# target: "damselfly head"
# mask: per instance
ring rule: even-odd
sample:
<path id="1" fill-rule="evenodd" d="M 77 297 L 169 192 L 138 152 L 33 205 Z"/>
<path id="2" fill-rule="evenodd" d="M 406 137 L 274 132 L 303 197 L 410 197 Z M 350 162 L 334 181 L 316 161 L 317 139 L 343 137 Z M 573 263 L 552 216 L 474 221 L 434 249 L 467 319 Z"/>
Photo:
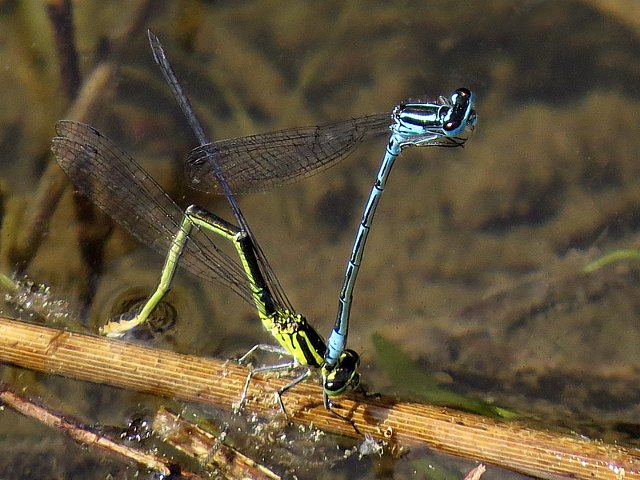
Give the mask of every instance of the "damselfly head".
<path id="1" fill-rule="evenodd" d="M 323 385 L 325 394 L 329 397 L 334 397 L 340 395 L 349 388 L 354 388 L 358 386 L 360 379 L 360 375 L 357 371 L 360 364 L 360 357 L 356 352 L 350 349 L 346 349 L 340 356 L 337 362 L 334 366 L 325 365 L 322 369 Z"/>
<path id="2" fill-rule="evenodd" d="M 440 146 L 459 146 L 464 143 L 475 126 L 477 118 L 474 108 L 474 94 L 466 88 L 459 88 L 448 98 L 440 98 L 438 102 L 433 103 L 425 102 L 405 103 L 395 107 L 393 114 L 394 123 L 391 127 L 393 131 L 400 135 L 400 146 L 403 147 L 408 145 L 421 146 L 435 145 Z"/>
<path id="3" fill-rule="evenodd" d="M 474 102 L 475 96 L 471 91 L 465 88 L 460 88 L 453 93 L 450 98 L 450 108 L 443 120 L 443 128 L 448 136 L 459 136 L 466 131 L 471 132 L 474 128 L 477 120 L 477 116 L 474 107 Z"/>

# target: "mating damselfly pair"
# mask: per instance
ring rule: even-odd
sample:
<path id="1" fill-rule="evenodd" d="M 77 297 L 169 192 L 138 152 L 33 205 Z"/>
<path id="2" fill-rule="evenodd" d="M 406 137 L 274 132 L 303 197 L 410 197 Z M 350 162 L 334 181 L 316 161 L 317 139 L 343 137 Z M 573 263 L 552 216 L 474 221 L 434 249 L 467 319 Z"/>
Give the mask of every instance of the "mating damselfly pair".
<path id="1" fill-rule="evenodd" d="M 52 140 L 52 149 L 58 162 L 79 191 L 138 239 L 166 256 L 158 287 L 139 310 L 113 319 L 102 328 L 103 335 L 118 336 L 146 322 L 150 314 L 169 290 L 179 263 L 198 277 L 225 285 L 255 306 L 264 327 L 278 342 L 278 346 L 257 345 L 242 360 L 259 348 L 289 356 L 291 361 L 278 366 L 253 369 L 247 379 L 240 403 L 244 402 L 251 377 L 258 372 L 305 367 L 304 372 L 275 393 L 283 411 L 282 394 L 319 369 L 322 377 L 325 408 L 331 408 L 330 399 L 359 384 L 359 355 L 346 347 L 353 290 L 375 212 L 395 159 L 407 146 L 462 146 L 477 123 L 473 94 L 465 88 L 458 89 L 449 98 L 439 97 L 436 101 L 399 104 L 391 113 L 371 115 L 317 127 L 304 127 L 210 143 L 177 79 L 158 38 L 149 31 L 149 38 L 154 57 L 200 144 L 189 154 L 186 164 L 186 174 L 194 188 L 224 195 L 232 209 L 235 225 L 195 205 L 183 211 L 139 164 L 91 126 L 71 121 L 59 121 L 56 127 L 58 136 Z M 367 138 L 390 133 L 386 151 L 365 207 L 348 263 L 343 286 L 340 292 L 337 319 L 326 343 L 306 319 L 293 309 L 239 207 L 235 195 L 294 181 L 330 167 L 348 155 Z M 205 232 L 214 233 L 232 242 L 240 259 L 240 264 L 220 250 Z"/>

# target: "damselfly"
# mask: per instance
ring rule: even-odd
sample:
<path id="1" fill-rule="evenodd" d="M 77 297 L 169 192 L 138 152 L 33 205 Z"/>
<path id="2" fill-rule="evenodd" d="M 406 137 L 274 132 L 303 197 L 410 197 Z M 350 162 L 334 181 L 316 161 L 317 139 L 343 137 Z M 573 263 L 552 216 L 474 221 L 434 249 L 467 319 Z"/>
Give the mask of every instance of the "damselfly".
<path id="1" fill-rule="evenodd" d="M 225 285 L 256 307 L 263 325 L 280 344 L 267 349 L 289 355 L 292 361 L 274 368 L 306 367 L 305 372 L 275 393 L 283 411 L 282 394 L 317 370 L 322 374 L 325 406 L 330 409 L 329 397 L 337 396 L 358 383 L 359 355 L 346 347 L 349 304 L 364 245 L 374 212 L 394 159 L 405 146 L 461 146 L 476 123 L 473 96 L 467 89 L 457 90 L 449 99 L 441 98 L 434 102 L 402 104 L 394 109 L 389 127 L 389 115 L 375 115 L 319 127 L 300 128 L 213 143 L 208 143 L 204 132 L 179 84 L 157 37 L 148 32 L 154 56 L 200 144 L 189 156 L 191 179 L 198 170 L 204 173 L 197 180 L 208 189 L 225 195 L 236 221 L 235 225 L 195 205 L 182 211 L 143 168 L 132 158 L 92 127 L 72 121 L 59 121 L 56 128 L 59 135 L 52 140 L 52 149 L 59 164 L 72 180 L 78 190 L 138 239 L 166 256 L 158 286 L 139 311 L 117 317 L 102 328 L 104 334 L 117 336 L 147 321 L 150 314 L 169 290 L 179 262 L 198 277 Z M 391 130 L 387 152 L 365 210 L 348 267 L 343 291 L 340 298 L 341 312 L 332 333 L 329 346 L 303 316 L 295 313 L 237 203 L 234 194 L 295 180 L 332 165 L 350 153 L 366 138 Z M 219 249 L 205 232 L 213 232 L 232 242 L 240 258 L 240 265 Z M 251 375 L 259 371 L 275 370 L 272 366 L 252 371 L 247 380 L 241 401 L 245 398 Z"/>

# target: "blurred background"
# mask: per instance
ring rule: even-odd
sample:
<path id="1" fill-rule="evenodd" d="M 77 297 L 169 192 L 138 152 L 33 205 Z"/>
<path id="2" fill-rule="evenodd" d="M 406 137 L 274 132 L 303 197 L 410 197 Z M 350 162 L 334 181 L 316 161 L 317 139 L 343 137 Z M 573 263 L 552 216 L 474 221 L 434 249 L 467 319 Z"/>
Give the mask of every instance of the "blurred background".
<path id="1" fill-rule="evenodd" d="M 2 218 L 2 272 L 48 286 L 56 299 L 54 320 L 94 330 L 131 298 L 144 297 L 155 286 L 163 259 L 97 214 L 79 207 L 48 149 L 56 120 L 67 118 L 90 123 L 134 156 L 183 207 L 195 202 L 230 219 L 224 200 L 190 190 L 183 176 L 183 160 L 196 143 L 154 63 L 147 40 L 147 27 L 159 35 L 184 87 L 212 140 L 305 125 L 317 125 L 390 109 L 407 98 L 446 96 L 463 85 L 477 93 L 478 126 L 464 149 L 408 149 L 396 163 L 373 228 L 355 291 L 349 345 L 363 356 L 363 380 L 371 391 L 438 402 L 438 388 L 517 412 L 523 422 L 637 447 L 640 439 L 640 357 L 640 263 L 635 249 L 640 247 L 640 14 L 633 0 L 381 2 L 185 1 L 169 2 L 75 2 L 72 11 L 75 36 L 57 37 L 46 2 L 0 1 L 0 199 Z M 368 142 L 336 167 L 296 184 L 240 197 L 241 206 L 293 305 L 325 335 L 333 324 L 344 271 L 364 203 L 385 149 L 385 139 Z M 150 342 L 181 352 L 230 358 L 268 339 L 250 306 L 221 286 L 205 284 L 182 272 L 168 300 L 176 317 L 173 331 Z M 0 413 L 1 470 L 6 478 L 134 477 L 136 471 L 78 447 L 58 435 L 6 411 Z M 290 451 L 287 462 L 267 452 L 264 457 L 300 478 L 432 478 L 435 464 L 441 478 L 458 478 L 473 464 L 415 451 L 400 459 L 342 459 L 330 447 L 352 448 L 350 441 L 330 438 L 317 463 Z M 2 365 L 0 379 L 92 423 L 123 425 L 131 413 L 152 408 L 160 399 L 40 375 Z M 2 313 L 15 317 L 43 319 L 9 297 Z M 590 262 L 623 248 L 625 258 L 584 272 Z M 75 45 L 81 78 L 59 60 Z M 490 468 L 483 478 L 513 478 L 518 476 Z M 437 384 L 436 393 L 421 385 Z"/>

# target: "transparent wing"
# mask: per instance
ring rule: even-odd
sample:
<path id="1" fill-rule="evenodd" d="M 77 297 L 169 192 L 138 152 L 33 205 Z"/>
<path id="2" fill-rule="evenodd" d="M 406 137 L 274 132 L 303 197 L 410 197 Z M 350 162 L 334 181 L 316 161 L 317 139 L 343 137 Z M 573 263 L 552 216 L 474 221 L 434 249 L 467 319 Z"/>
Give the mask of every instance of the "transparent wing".
<path id="1" fill-rule="evenodd" d="M 213 158 L 221 168 L 233 193 L 238 194 L 250 192 L 266 191 L 276 186 L 295 182 L 329 168 L 352 153 L 363 141 L 369 138 L 390 133 L 389 126 L 392 120 L 389 113 L 381 113 L 316 127 L 302 127 L 232 139 L 223 140 L 196 147 L 189 155 L 185 169 L 187 179 L 195 189 L 217 194 L 223 194 L 210 163 Z"/>
<path id="2" fill-rule="evenodd" d="M 52 139 L 52 150 L 59 164 L 73 182 L 79 192 L 88 198 L 115 221 L 140 241 L 165 257 L 183 218 L 183 211 L 136 161 L 91 126 L 71 121 L 59 121 L 55 127 L 59 136 Z M 217 247 L 210 238 L 195 228 L 195 234 L 186 245 L 179 263 L 198 277 L 225 285 L 253 305 L 251 294 L 243 268 Z"/>

